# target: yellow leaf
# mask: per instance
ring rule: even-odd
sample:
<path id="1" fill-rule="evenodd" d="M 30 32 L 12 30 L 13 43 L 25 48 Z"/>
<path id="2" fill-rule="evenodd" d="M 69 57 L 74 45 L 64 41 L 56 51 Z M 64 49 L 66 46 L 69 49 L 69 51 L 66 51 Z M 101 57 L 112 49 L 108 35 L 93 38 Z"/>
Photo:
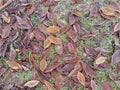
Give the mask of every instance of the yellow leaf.
<path id="1" fill-rule="evenodd" d="M 47 64 L 46 60 L 42 59 L 40 62 L 40 67 L 41 71 L 44 71 L 46 69 L 47 65 Z"/>
<path id="2" fill-rule="evenodd" d="M 51 33 L 55 33 L 59 32 L 59 30 L 60 28 L 56 26 L 49 26 L 47 29 L 47 31 Z"/>
<path id="3" fill-rule="evenodd" d="M 5 22 L 10 23 L 10 17 L 6 15 L 2 14 L 2 17 Z"/>
<path id="4" fill-rule="evenodd" d="M 82 85 L 84 86 L 85 84 L 85 79 L 84 75 L 80 72 L 78 70 L 77 77 L 77 78 Z"/>
<path id="5" fill-rule="evenodd" d="M 100 57 L 95 60 L 95 64 L 100 64 L 104 63 L 107 58 L 105 57 L 101 57 L 103 56 Z"/>
<path id="6" fill-rule="evenodd" d="M 116 14 L 114 10 L 112 8 L 108 7 L 105 7 L 101 8 L 101 9 L 103 13 L 104 14 L 110 16 L 115 16 Z"/>
<path id="7" fill-rule="evenodd" d="M 52 84 L 45 80 L 44 82 L 48 89 L 49 90 L 56 90 L 53 86 Z"/>
<path id="8" fill-rule="evenodd" d="M 40 83 L 39 82 L 38 80 L 30 80 L 32 81 L 29 81 L 23 85 L 29 87 L 31 88 L 36 86 Z"/>
<path id="9" fill-rule="evenodd" d="M 50 40 L 47 38 L 44 42 L 44 47 L 45 49 L 49 47 L 51 44 Z"/>
<path id="10" fill-rule="evenodd" d="M 49 39 L 51 43 L 56 44 L 61 44 L 62 43 L 61 39 L 51 35 L 51 36 L 48 37 L 48 39 Z"/>
<path id="11" fill-rule="evenodd" d="M 9 66 L 10 67 L 13 69 L 18 70 L 18 69 L 22 69 L 22 66 L 18 63 L 14 61 L 6 61 L 6 62 Z"/>

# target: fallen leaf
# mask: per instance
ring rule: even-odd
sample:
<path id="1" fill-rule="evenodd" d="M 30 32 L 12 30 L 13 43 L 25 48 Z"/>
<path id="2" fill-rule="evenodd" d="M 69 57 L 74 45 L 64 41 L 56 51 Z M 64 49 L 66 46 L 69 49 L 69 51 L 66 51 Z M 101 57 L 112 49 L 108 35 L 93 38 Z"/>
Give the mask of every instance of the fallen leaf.
<path id="1" fill-rule="evenodd" d="M 55 45 L 55 49 L 57 53 L 57 54 L 61 55 L 62 54 L 64 50 L 63 49 L 63 44 L 57 44 L 59 45 Z"/>
<path id="2" fill-rule="evenodd" d="M 13 47 L 12 44 L 10 48 L 10 52 L 9 59 L 11 60 L 15 60 L 16 56 L 16 51 Z"/>
<path id="3" fill-rule="evenodd" d="M 94 80 L 91 80 L 91 85 L 90 85 L 92 89 L 93 90 L 97 90 L 97 86 Z"/>
<path id="4" fill-rule="evenodd" d="M 3 1 L 5 0 L 0 0 L 0 7 L 4 6 L 3 5 Z"/>
<path id="5" fill-rule="evenodd" d="M 10 17 L 6 15 L 2 14 L 2 17 L 5 22 L 10 23 Z"/>
<path id="6" fill-rule="evenodd" d="M 77 35 L 71 28 L 67 33 L 70 38 L 75 42 L 77 41 Z"/>
<path id="7" fill-rule="evenodd" d="M 114 27 L 113 31 L 116 32 L 120 30 L 120 22 L 118 22 Z"/>
<path id="8" fill-rule="evenodd" d="M 18 70 L 18 69 L 22 69 L 22 66 L 18 63 L 14 61 L 6 61 L 6 62 L 9 66 L 10 67 L 13 69 Z"/>
<path id="9" fill-rule="evenodd" d="M 77 10 L 80 11 L 84 11 L 88 10 L 89 5 L 85 4 L 80 4 L 77 6 Z"/>
<path id="10" fill-rule="evenodd" d="M 9 36 L 11 29 L 11 27 L 9 26 L 5 26 L 3 30 L 2 29 L 2 33 L 1 37 L 3 38 L 7 38 Z"/>
<path id="11" fill-rule="evenodd" d="M 120 88 L 120 81 L 114 81 L 119 88 Z"/>
<path id="12" fill-rule="evenodd" d="M 46 86 L 49 90 L 56 90 L 53 86 L 52 84 L 45 80 L 44 82 Z"/>
<path id="13" fill-rule="evenodd" d="M 47 29 L 48 32 L 51 33 L 55 33 L 59 32 L 60 28 L 57 26 L 49 26 Z"/>
<path id="14" fill-rule="evenodd" d="M 119 49 L 117 50 L 113 53 L 113 54 L 111 58 L 111 64 L 115 64 L 119 62 L 120 62 L 120 49 Z"/>
<path id="15" fill-rule="evenodd" d="M 27 82 L 23 85 L 31 88 L 37 86 L 39 83 L 39 81 L 37 80 L 32 80 Z"/>
<path id="16" fill-rule="evenodd" d="M 44 71 L 46 69 L 47 65 L 47 61 L 43 59 L 40 61 L 40 67 L 41 71 Z"/>
<path id="17" fill-rule="evenodd" d="M 113 90 L 111 85 L 109 84 L 111 83 L 104 81 L 106 82 L 102 82 L 101 85 L 101 90 Z"/>
<path id="18" fill-rule="evenodd" d="M 56 44 L 62 44 L 62 43 L 61 39 L 51 35 L 49 36 L 48 37 L 48 41 L 49 39 L 51 43 Z"/>
<path id="19" fill-rule="evenodd" d="M 46 86 L 44 84 L 42 87 L 42 90 L 48 90 Z"/>
<path id="20" fill-rule="evenodd" d="M 100 57 L 98 57 L 94 62 L 94 63 L 99 65 L 100 64 L 104 63 L 107 58 L 102 56 Z"/>
<path id="21" fill-rule="evenodd" d="M 77 78 L 82 85 L 84 86 L 85 84 L 85 79 L 84 75 L 80 72 L 78 70 L 77 77 Z"/>
<path id="22" fill-rule="evenodd" d="M 105 7 L 101 8 L 101 9 L 103 13 L 104 14 L 110 16 L 116 16 L 116 14 L 114 10 L 112 8 L 108 7 Z"/>
<path id="23" fill-rule="evenodd" d="M 51 44 L 50 40 L 47 38 L 46 39 L 44 42 L 44 47 L 45 49 L 49 47 Z"/>

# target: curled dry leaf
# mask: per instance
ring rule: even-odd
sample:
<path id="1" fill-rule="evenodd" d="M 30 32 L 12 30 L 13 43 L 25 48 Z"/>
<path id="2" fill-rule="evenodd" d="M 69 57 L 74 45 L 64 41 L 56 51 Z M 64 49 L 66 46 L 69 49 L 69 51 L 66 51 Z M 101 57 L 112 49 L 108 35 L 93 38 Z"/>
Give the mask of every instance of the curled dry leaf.
<path id="1" fill-rule="evenodd" d="M 23 85 L 31 88 L 37 86 L 39 83 L 39 81 L 37 80 L 32 80 L 27 82 Z"/>
<path id="2" fill-rule="evenodd" d="M 46 39 L 44 42 L 44 47 L 45 49 L 49 47 L 51 44 L 50 40 L 47 38 Z"/>
<path id="3" fill-rule="evenodd" d="M 49 39 L 51 43 L 56 44 L 61 44 L 62 43 L 61 39 L 51 35 L 49 36 L 48 37 L 48 41 Z"/>
<path id="4" fill-rule="evenodd" d="M 101 8 L 102 13 L 108 16 L 116 16 L 116 12 L 111 8 L 109 7 L 105 7 Z"/>
<path id="5" fill-rule="evenodd" d="M 55 33 L 59 32 L 60 28 L 57 26 L 49 26 L 47 29 L 48 32 L 51 33 Z"/>
<path id="6" fill-rule="evenodd" d="M 2 14 L 2 16 L 3 20 L 7 23 L 10 23 L 10 17 L 6 15 Z"/>
<path id="7" fill-rule="evenodd" d="M 48 89 L 51 90 L 56 90 L 52 84 L 45 80 L 44 82 Z"/>
<path id="8" fill-rule="evenodd" d="M 100 64 L 104 63 L 107 58 L 102 56 L 100 57 L 98 57 L 95 61 L 94 63 L 99 65 Z"/>
<path id="9" fill-rule="evenodd" d="M 46 69 L 47 65 L 47 61 L 43 59 L 40 61 L 40 67 L 41 71 L 44 71 Z"/>
<path id="10" fill-rule="evenodd" d="M 116 32 L 120 30 L 120 22 L 118 22 L 114 27 L 113 31 Z"/>
<path id="11" fill-rule="evenodd" d="M 18 63 L 14 61 L 6 61 L 6 62 L 9 66 L 10 67 L 13 69 L 18 70 L 18 69 L 22 69 L 22 66 Z"/>
<path id="12" fill-rule="evenodd" d="M 85 84 L 85 79 L 84 75 L 80 72 L 78 70 L 77 77 L 77 78 L 82 85 L 84 86 Z"/>

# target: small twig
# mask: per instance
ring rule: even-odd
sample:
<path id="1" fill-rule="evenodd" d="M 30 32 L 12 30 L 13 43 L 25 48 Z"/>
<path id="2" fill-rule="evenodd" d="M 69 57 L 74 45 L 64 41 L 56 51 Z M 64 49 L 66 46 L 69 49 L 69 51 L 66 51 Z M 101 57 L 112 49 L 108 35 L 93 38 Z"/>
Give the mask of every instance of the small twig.
<path id="1" fill-rule="evenodd" d="M 0 7 L 0 12 L 2 10 L 10 4 L 11 4 L 13 0 L 8 0 L 4 5 Z"/>

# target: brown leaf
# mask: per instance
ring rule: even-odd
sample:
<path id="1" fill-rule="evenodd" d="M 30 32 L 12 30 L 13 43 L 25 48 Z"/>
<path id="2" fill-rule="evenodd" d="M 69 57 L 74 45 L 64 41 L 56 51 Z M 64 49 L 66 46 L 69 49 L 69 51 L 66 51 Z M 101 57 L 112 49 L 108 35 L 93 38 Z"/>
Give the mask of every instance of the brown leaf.
<path id="1" fill-rule="evenodd" d="M 48 90 L 48 89 L 44 84 L 42 87 L 42 90 Z"/>
<path id="2" fill-rule="evenodd" d="M 61 39 L 51 35 L 49 36 L 48 37 L 48 41 L 49 39 L 51 43 L 56 44 L 62 44 L 62 43 Z"/>
<path id="3" fill-rule="evenodd" d="M 59 45 L 55 45 L 55 49 L 57 53 L 57 54 L 61 55 L 62 54 L 64 50 L 63 49 L 63 44 L 57 44 Z"/>
<path id="4" fill-rule="evenodd" d="M 77 78 L 82 85 L 84 86 L 85 84 L 85 79 L 84 75 L 80 72 L 78 70 L 77 77 Z"/>
<path id="5" fill-rule="evenodd" d="M 77 41 L 77 35 L 71 28 L 67 33 L 70 38 L 75 42 Z"/>
<path id="6" fill-rule="evenodd" d="M 46 39 L 44 42 L 44 47 L 45 49 L 49 47 L 51 44 L 50 40 L 47 38 Z"/>
<path id="7" fill-rule="evenodd" d="M 113 31 L 116 32 L 120 30 L 120 22 L 118 22 L 114 27 Z"/>
<path id="8" fill-rule="evenodd" d="M 111 83 L 104 81 L 106 82 L 102 82 L 101 85 L 101 90 L 113 90 L 111 85 L 109 84 Z"/>
<path id="9" fill-rule="evenodd" d="M 3 38 L 7 38 L 9 36 L 11 29 L 11 27 L 9 26 L 5 26 L 3 30 L 2 29 L 2 33 L 1 37 Z"/>
<path id="10" fill-rule="evenodd" d="M 33 32 L 35 36 L 35 37 L 39 43 L 39 41 L 44 41 L 45 39 L 45 38 L 44 34 L 39 31 L 35 30 Z"/>
<path id="11" fill-rule="evenodd" d="M 91 80 L 91 86 L 92 90 L 97 90 L 97 86 L 94 80 Z"/>
<path id="12" fill-rule="evenodd" d="M 102 56 L 98 57 L 94 62 L 94 63 L 99 65 L 100 64 L 104 63 L 107 58 Z"/>
<path id="13" fill-rule="evenodd" d="M 45 80 L 44 82 L 46 86 L 49 90 L 56 90 L 52 84 Z"/>
<path id="14" fill-rule="evenodd" d="M 75 15 L 79 17 L 82 17 L 82 13 L 77 10 L 73 9 L 75 10 L 71 10 L 71 12 L 74 16 Z"/>
<path id="15" fill-rule="evenodd" d="M 101 8 L 101 9 L 103 13 L 104 14 L 110 16 L 116 16 L 116 14 L 114 10 L 112 8 L 108 7 L 105 7 Z"/>
<path id="16" fill-rule="evenodd" d="M 15 61 L 6 61 L 6 62 L 9 66 L 10 67 L 13 69 L 18 70 L 18 69 L 22 69 L 22 66 L 18 63 Z"/>
<path id="17" fill-rule="evenodd" d="M 59 32 L 60 28 L 57 26 L 49 26 L 47 29 L 48 32 L 51 33 L 55 33 Z"/>
<path id="18" fill-rule="evenodd" d="M 16 51 L 12 46 L 12 44 L 10 48 L 10 52 L 9 59 L 11 60 L 15 60 L 16 55 Z"/>
<path id="19" fill-rule="evenodd" d="M 10 17 L 6 15 L 2 14 L 2 16 L 3 20 L 7 23 L 10 23 Z"/>
<path id="20" fill-rule="evenodd" d="M 47 61 L 43 59 L 40 61 L 40 67 L 41 71 L 44 71 L 46 69 L 47 65 Z"/>
<path id="21" fill-rule="evenodd" d="M 39 83 L 39 81 L 37 80 L 32 80 L 27 82 L 23 85 L 31 88 L 37 86 Z"/>
<path id="22" fill-rule="evenodd" d="M 89 5 L 84 4 L 80 4 L 77 6 L 77 10 L 80 11 L 84 11 L 88 10 Z"/>
<path id="23" fill-rule="evenodd" d="M 115 64 L 119 62 L 120 62 L 120 49 L 119 49 L 117 50 L 113 53 L 113 54 L 111 58 L 111 64 Z"/>

